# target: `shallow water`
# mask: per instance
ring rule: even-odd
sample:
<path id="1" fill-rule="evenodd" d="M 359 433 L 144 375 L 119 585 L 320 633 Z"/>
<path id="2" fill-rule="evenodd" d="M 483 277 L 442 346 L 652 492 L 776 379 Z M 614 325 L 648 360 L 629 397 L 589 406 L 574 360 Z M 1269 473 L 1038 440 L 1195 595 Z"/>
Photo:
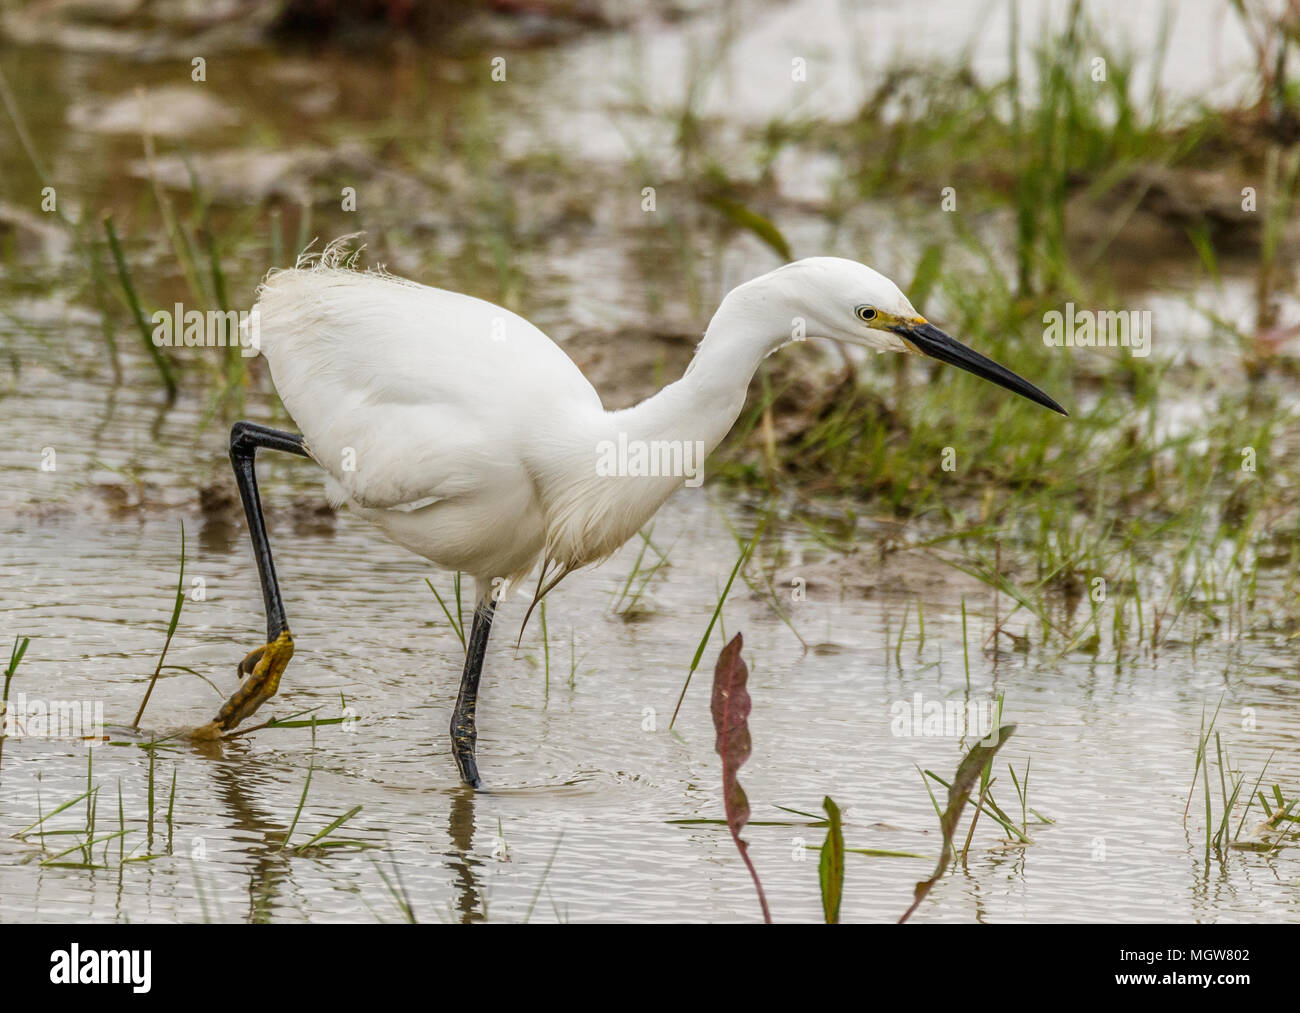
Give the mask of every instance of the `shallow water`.
<path id="1" fill-rule="evenodd" d="M 721 817 L 720 774 L 708 708 L 710 665 L 724 639 L 716 632 L 672 732 L 668 722 L 701 635 L 738 553 L 730 527 L 751 530 L 753 506 L 723 487 L 682 491 L 656 519 L 652 537 L 670 560 L 648 583 L 635 620 L 615 609 L 641 547 L 633 543 L 601 568 L 573 576 L 548 599 L 546 647 L 537 613 L 515 649 L 524 601 L 503 606 L 485 670 L 480 706 L 479 760 L 487 791 L 458 788 L 446 736 L 462 650 L 423 578 L 446 594 L 451 582 L 349 517 L 318 519 L 319 485 L 308 462 L 267 457 L 259 468 L 297 653 L 271 712 L 350 718 L 337 726 L 264 730 L 227 744 L 162 748 L 152 763 L 136 744 L 207 720 L 235 683 L 235 662 L 262 639 L 261 599 L 243 527 L 228 509 L 199 510 L 197 491 L 225 473 L 223 429 L 196 388 L 165 413 L 149 366 L 120 327 L 125 383 L 113 387 L 76 262 L 19 255 L 5 261 L 0 335 L 19 369 L 5 376 L 0 466 L 0 593 L 6 634 L 33 638 L 10 697 L 100 704 L 112 743 L 90 747 L 66 737 L 9 736 L 0 753 L 0 920 L 401 920 L 395 893 L 405 892 L 419 920 L 726 920 L 758 917 L 753 888 L 724 826 Z M 820 920 L 816 852 L 825 832 L 776 807 L 818 813 L 827 794 L 845 810 L 847 846 L 919 853 L 923 858 L 848 856 L 845 920 L 896 919 L 940 851 L 938 824 L 918 767 L 950 777 L 964 749 L 956 735 L 896 736 L 890 722 L 896 704 L 1006 697 L 1005 718 L 1019 729 L 999 755 L 996 799 L 1009 814 L 1021 812 L 1005 766 L 1030 767 L 1028 804 L 1054 823 L 1028 822 L 1032 846 L 1011 845 L 982 817 L 965 867 L 939 883 L 915 920 L 1288 920 L 1295 917 L 1296 852 L 1232 852 L 1205 865 L 1201 788 L 1183 822 L 1202 714 L 1223 699 L 1218 728 L 1248 786 L 1271 756 L 1265 785 L 1295 783 L 1300 722 L 1292 650 L 1282 638 L 1219 639 L 1113 660 L 986 649 L 999 601 L 940 560 L 915 551 L 878 563 L 875 526 L 861 524 L 848 561 L 784 521 L 759 558 L 807 649 L 765 599 L 738 582 L 722 615 L 727 637 L 743 631 L 751 675 L 753 755 L 740 774 L 757 821 L 744 832 L 777 920 Z M 356 70 L 349 58 L 333 58 L 348 90 L 317 80 L 305 89 L 330 115 L 312 119 L 300 104 L 258 109 L 258 97 L 292 62 L 233 55 L 215 92 L 244 118 L 237 131 L 185 142 L 198 151 L 247 144 L 255 126 L 277 146 L 358 135 L 389 98 L 397 116 L 430 102 L 436 117 L 480 116 L 516 152 L 569 144 L 592 160 L 627 158 L 614 90 L 582 88 L 570 139 L 520 113 L 547 103 L 520 96 L 483 112 L 482 93 L 444 66 Z M 171 65 L 123 68 L 105 57 L 24 51 L 0 57 L 69 201 L 128 212 L 144 191 L 125 171 L 139 156 L 138 138 L 91 134 L 67 127 L 70 105 L 175 77 Z M 562 337 L 583 326 L 620 327 L 644 318 L 645 287 L 668 287 L 606 194 L 593 206 L 594 228 L 570 237 L 561 231 L 521 258 L 530 315 Z M 75 836 L 10 836 L 86 790 L 88 752 L 97 786 L 96 836 L 131 830 L 94 847 L 92 869 L 41 863 L 78 841 Z M 626 52 L 617 37 L 597 36 L 518 59 L 545 96 L 572 95 L 577 81 Z M 203 600 L 188 599 L 166 661 L 202 672 L 165 671 L 137 734 L 129 727 L 165 637 L 184 521 L 187 581 L 202 578 Z M 737 65 L 753 71 L 792 18 L 816 28 L 840 9 L 829 3 L 776 5 Z M 441 258 L 433 278 L 414 253 L 408 270 L 445 285 L 481 281 L 458 257 L 458 230 L 441 207 L 428 244 Z M 693 23 L 650 33 L 654 81 L 679 81 Z M 299 846 L 358 804 L 363 809 L 332 835 L 372 846 L 300 853 L 282 846 L 310 772 L 310 785 L 290 842 Z M 168 250 L 132 250 L 150 292 L 165 301 Z M 8 200 L 33 189 L 31 169 L 12 145 L 0 151 Z M 769 266 L 743 240 L 723 250 L 706 274 Z M 84 828 L 84 802 L 46 821 L 45 830 Z M 266 264 L 235 262 L 228 270 L 251 285 Z M 273 421 L 271 405 L 252 393 L 246 416 Z M 322 211 L 321 234 L 345 231 L 343 216 Z M 732 96 L 763 94 L 754 81 L 732 80 Z M 871 233 L 878 248 L 900 228 L 887 220 Z M 945 37 L 954 47 L 972 34 L 961 18 Z M 908 33 L 883 16 L 874 40 Z M 988 61 L 1006 49 L 995 33 L 986 43 Z M 1258 806 L 1246 818 L 1242 839 L 1255 837 Z M 39 470 L 45 448 L 55 448 L 57 469 Z M 644 178 L 627 170 L 632 207 Z M 790 596 L 796 578 L 808 580 L 806 601 Z M 813 244 L 825 227 L 795 223 Z M 1281 593 L 1261 577 L 1261 601 Z"/>
<path id="2" fill-rule="evenodd" d="M 123 865 L 111 840 L 104 869 L 41 867 L 37 838 L 0 840 L 0 916 L 9 919 L 395 919 L 401 916 L 374 863 L 397 871 L 419 919 L 743 919 L 757 914 L 751 887 L 724 827 L 672 822 L 717 818 L 721 810 L 705 669 L 696 676 L 673 734 L 667 722 L 729 558 L 725 518 L 737 505 L 694 491 L 677 497 L 654 528 L 672 561 L 651 583 L 652 615 L 630 623 L 609 611 L 634 560 L 632 550 L 561 588 L 548 603 L 549 687 L 537 619 L 513 650 L 522 601 L 504 606 L 484 673 L 479 747 L 486 792 L 458 789 L 444 733 L 458 678 L 459 645 L 422 581 L 427 568 L 343 517 L 335 534 L 297 534 L 281 520 L 272 529 L 298 649 L 273 712 L 338 716 L 342 693 L 354 721 L 318 730 L 269 729 L 221 747 L 179 744 L 156 758 L 155 842 L 146 839 L 149 754 L 122 744 L 93 748 L 100 834 L 118 830 L 117 790 L 126 814 L 125 854 L 164 856 Z M 1235 853 L 1205 869 L 1197 796 L 1187 828 L 1182 819 L 1202 709 L 1224 695 L 1222 726 L 1235 762 L 1252 777 L 1276 748 L 1268 783 L 1295 778 L 1296 686 L 1289 668 L 1232 660 L 1218 647 L 1119 666 L 1070 660 L 1055 666 L 982 651 L 988 616 L 970 615 L 971 700 L 1007 693 L 1006 718 L 1019 728 L 1000 755 L 1001 806 L 1019 812 L 1003 765 L 1030 766 L 1029 805 L 1056 823 L 1029 826 L 1032 847 L 1009 846 L 984 822 L 962 873 L 945 879 L 916 917 L 927 920 L 1098 919 L 1280 919 L 1294 916 L 1295 853 Z M 741 773 L 757 821 L 798 821 L 775 806 L 816 813 L 825 794 L 847 810 L 847 846 L 937 854 L 938 828 L 916 765 L 949 776 L 961 753 L 953 737 L 893 735 L 891 706 L 965 697 L 959 601 L 923 592 L 926 640 L 893 656 L 907 595 L 845 596 L 816 585 L 789 612 L 813 650 L 806 652 L 762 600 L 739 588 L 726 608 L 727 635 L 743 630 L 751 672 L 753 756 Z M 11 629 L 35 638 L 13 689 L 102 704 L 110 735 L 122 742 L 164 634 L 167 592 L 174 579 L 176 520 L 111 525 L 70 517 L 7 525 L 1 582 Z M 168 661 L 198 669 L 228 692 L 237 658 L 260 639 L 259 592 L 247 547 L 190 519 L 189 574 L 205 578 L 207 600 L 188 601 Z M 26 737 L 5 742 L 0 784 L 5 826 L 20 829 L 86 789 L 86 746 Z M 822 842 L 823 830 L 753 825 L 745 832 L 777 918 L 818 918 L 817 866 L 798 847 Z M 896 918 L 930 861 L 849 855 L 844 913 L 854 920 Z M 207 720 L 221 700 L 209 686 L 179 671 L 158 683 L 141 736 Z M 357 804 L 365 808 L 336 834 L 376 848 L 303 857 L 279 849 L 311 766 L 314 773 L 293 841 L 301 843 Z M 792 536 L 789 575 L 816 564 L 818 552 Z M 84 805 L 53 818 L 46 826 L 84 827 Z M 1241 707 L 1252 708 L 1260 734 L 1239 731 Z M 283 502 L 290 490 L 273 482 L 267 501 Z M 170 828 L 164 824 L 173 773 L 176 793 Z"/>

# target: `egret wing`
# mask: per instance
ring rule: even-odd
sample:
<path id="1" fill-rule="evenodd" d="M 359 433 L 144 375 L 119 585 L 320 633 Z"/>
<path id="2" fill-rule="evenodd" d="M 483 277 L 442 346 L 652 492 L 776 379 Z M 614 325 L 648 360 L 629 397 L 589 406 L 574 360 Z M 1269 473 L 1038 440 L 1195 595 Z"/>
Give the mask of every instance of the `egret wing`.
<path id="1" fill-rule="evenodd" d="M 381 275 L 331 267 L 313 267 L 275 273 L 263 285 L 258 306 L 258 340 L 283 403 L 304 436 L 312 454 L 351 501 L 367 507 L 408 508 L 493 487 L 505 475 L 525 466 L 521 451 L 539 415 L 600 407 L 599 395 L 564 352 L 542 332 L 518 315 L 482 300 Z"/>

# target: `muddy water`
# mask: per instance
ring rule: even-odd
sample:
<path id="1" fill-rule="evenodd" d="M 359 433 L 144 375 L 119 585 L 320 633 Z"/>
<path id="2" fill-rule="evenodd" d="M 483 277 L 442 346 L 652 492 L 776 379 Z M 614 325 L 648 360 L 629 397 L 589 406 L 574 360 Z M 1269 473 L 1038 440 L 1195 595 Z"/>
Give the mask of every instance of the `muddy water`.
<path id="1" fill-rule="evenodd" d="M 148 839 L 149 756 L 125 744 L 93 748 L 99 834 L 118 831 L 117 791 L 126 816 L 125 854 L 162 856 L 122 865 L 116 840 L 95 848 L 96 869 L 42 867 L 38 862 L 76 839 L 0 841 L 0 910 L 5 918 L 150 919 L 393 919 L 401 916 L 374 863 L 400 876 L 419 919 L 737 919 L 755 916 L 754 897 L 724 828 L 676 821 L 717 819 L 721 807 L 705 678 L 696 676 L 674 733 L 667 723 L 696 643 L 731 562 L 725 517 L 744 517 L 738 505 L 692 491 L 677 498 L 654 529 L 670 559 L 641 600 L 649 614 L 632 623 L 610 612 L 634 560 L 632 550 L 558 591 L 548 606 L 549 671 L 537 621 L 513 650 L 522 603 L 507 605 L 486 666 L 479 749 L 487 792 L 457 789 L 444 731 L 456 690 L 460 647 L 422 581 L 427 568 L 343 518 L 334 534 L 298 533 L 275 506 L 273 536 L 299 647 L 274 712 L 339 716 L 344 698 L 352 722 L 318 730 L 268 729 L 226 746 L 161 751 L 156 760 L 154 841 Z M 1020 771 L 1030 762 L 1029 805 L 1056 823 L 1029 826 L 1032 847 L 1009 846 L 985 822 L 963 872 L 942 882 L 921 917 L 933 920 L 1294 918 L 1295 854 L 1236 854 L 1205 869 L 1197 813 L 1184 829 L 1182 817 L 1202 707 L 1225 694 L 1226 740 L 1240 769 L 1254 774 L 1276 748 L 1271 778 L 1294 779 L 1297 724 L 1291 668 L 1212 648 L 1119 666 L 1071 660 L 1058 665 L 981 651 L 989 615 L 970 617 L 971 700 L 1004 690 L 1018 732 L 1001 754 Z M 919 581 L 927 626 L 924 646 L 909 636 L 895 659 L 905 596 L 839 592 L 826 580 L 788 608 L 808 650 L 745 588 L 726 608 L 727 633 L 743 630 L 752 669 L 754 755 L 743 773 L 756 821 L 797 821 L 777 805 L 814 813 L 827 793 L 848 810 L 848 846 L 936 854 L 940 841 L 916 765 L 949 774 L 960 754 L 953 737 L 896 737 L 890 720 L 898 703 L 966 699 L 960 607 L 933 582 Z M 101 702 L 109 726 L 129 724 L 163 638 L 167 594 L 174 578 L 177 518 L 111 523 L 72 516 L 5 521 L 7 628 L 35 638 L 14 687 L 32 696 Z M 168 660 L 201 671 L 228 692 L 237 658 L 260 638 L 258 587 L 244 543 L 191 517 L 188 573 L 205 579 L 206 601 L 189 601 Z M 0 780 L 5 826 L 17 830 L 85 789 L 87 748 L 68 741 L 18 737 L 5 742 Z M 820 843 L 822 831 L 780 824 L 746 832 L 778 918 L 818 918 L 817 869 L 799 845 Z M 855 920 L 896 917 L 929 861 L 850 855 L 844 911 Z M 144 723 L 145 738 L 211 717 L 219 695 L 193 676 L 176 671 L 159 683 Z M 364 809 L 336 834 L 374 847 L 301 856 L 280 849 L 311 767 L 314 773 L 293 840 L 300 844 L 358 804 Z M 814 570 L 821 554 L 791 534 L 789 574 Z M 49 827 L 84 828 L 81 806 L 49 820 Z M 1262 735 L 1239 731 L 1241 707 L 1252 707 Z M 288 482 L 271 482 L 267 500 L 283 504 L 294 492 Z M 1019 812 L 1004 771 L 1000 804 Z"/>
<path id="2" fill-rule="evenodd" d="M 449 581 L 347 517 L 321 518 L 319 485 L 305 461 L 266 459 L 262 488 L 298 651 L 272 712 L 349 718 L 317 730 L 269 729 L 218 747 L 175 742 L 151 755 L 136 745 L 207 720 L 234 684 L 235 661 L 261 640 L 260 592 L 243 529 L 227 507 L 200 510 L 198 492 L 224 473 L 221 426 L 196 380 L 165 413 L 148 365 L 122 330 L 124 383 L 113 385 L 77 262 L 18 249 L 5 261 L 0 335 L 18 371 L 5 374 L 0 462 L 0 588 L 5 634 L 33 638 L 10 697 L 99 705 L 112 742 L 90 748 L 67 737 L 10 736 L 0 755 L 0 918 L 112 920 L 400 920 L 396 882 L 420 920 L 754 919 L 752 887 L 724 827 L 704 665 L 671 732 L 668 722 L 697 644 L 738 552 L 730 528 L 753 525 L 753 506 L 716 487 L 681 492 L 656 520 L 652 540 L 669 555 L 626 619 L 620 598 L 640 548 L 632 544 L 600 569 L 574 576 L 548 599 L 546 643 L 537 615 L 514 649 L 523 602 L 503 606 L 480 698 L 480 762 L 488 790 L 474 794 L 457 787 L 445 735 L 462 649 L 423 580 Z M 917 920 L 1294 919 L 1295 851 L 1233 853 L 1205 865 L 1203 799 L 1183 818 L 1202 713 L 1223 698 L 1223 739 L 1249 784 L 1275 750 L 1266 783 L 1295 784 L 1300 726 L 1290 652 L 1285 643 L 1213 641 L 1122 661 L 986 650 L 997 602 L 940 560 L 912 552 L 878 563 L 874 528 L 859 527 L 857 555 L 843 557 L 791 522 L 760 558 L 803 645 L 765 599 L 738 582 L 724 612 L 725 634 L 743 631 L 751 670 L 753 755 L 741 774 L 757 821 L 745 833 L 777 919 L 820 919 L 815 852 L 825 832 L 777 807 L 816 813 L 827 794 L 846 810 L 848 847 L 913 852 L 924 858 L 849 856 L 843 912 L 852 921 L 896 918 L 940 850 L 936 820 L 917 766 L 949 776 L 963 751 L 957 735 L 896 735 L 895 710 L 914 701 L 987 703 L 999 692 L 1018 731 L 1000 755 L 997 800 L 1009 814 L 1021 812 L 1005 764 L 1029 775 L 1032 845 L 1011 845 L 983 819 L 964 868 L 940 882 Z M 438 116 L 481 116 L 519 151 L 544 142 L 529 117 L 487 113 L 465 67 L 376 70 L 341 61 L 332 80 L 310 81 L 281 109 L 257 101 L 291 65 L 255 53 L 229 58 L 216 94 L 241 117 L 242 129 L 186 141 L 196 152 L 360 136 L 387 100 L 399 116 L 428 101 L 427 80 L 439 80 Z M 27 51 L 0 58 L 68 200 L 127 214 L 144 190 L 129 174 L 139 141 L 69 128 L 70 107 L 175 77 L 175 66 L 125 66 L 108 58 Z M 577 326 L 621 326 L 641 316 L 645 257 L 615 222 L 616 247 L 600 227 L 575 239 L 558 234 L 522 258 L 532 315 L 562 337 Z M 622 58 L 618 39 L 594 39 L 519 60 L 551 96 L 570 95 L 580 69 Z M 88 759 L 97 791 L 96 838 L 89 866 L 68 834 L 9 836 L 86 790 Z M 165 670 L 138 733 L 128 729 L 162 647 L 185 522 L 187 586 L 202 578 L 202 600 L 188 599 L 167 661 L 202 674 Z M 435 269 L 411 253 L 410 271 L 444 284 L 482 284 L 434 221 Z M 581 108 L 590 158 L 619 158 L 616 108 L 604 98 Z M 143 285 L 162 302 L 177 283 L 164 246 L 134 249 Z M 2 149 L 6 200 L 25 201 L 37 182 L 19 150 Z M 244 245 L 229 268 L 236 291 L 247 293 L 266 262 Z M 295 850 L 356 805 L 363 808 L 332 835 L 367 847 Z M 84 829 L 84 802 L 46 821 L 47 831 Z M 717 257 L 760 270 L 763 256 L 742 243 Z M 689 49 L 683 27 L 653 35 L 654 44 Z M 254 392 L 246 415 L 274 421 L 273 406 Z M 389 238 L 399 257 L 423 239 Z M 1254 840 L 1259 809 L 1247 816 L 1241 838 Z M 806 599 L 791 601 L 792 579 L 807 579 Z M 39 470 L 47 447 L 55 449 L 55 470 Z M 337 214 L 320 232 L 346 231 Z"/>

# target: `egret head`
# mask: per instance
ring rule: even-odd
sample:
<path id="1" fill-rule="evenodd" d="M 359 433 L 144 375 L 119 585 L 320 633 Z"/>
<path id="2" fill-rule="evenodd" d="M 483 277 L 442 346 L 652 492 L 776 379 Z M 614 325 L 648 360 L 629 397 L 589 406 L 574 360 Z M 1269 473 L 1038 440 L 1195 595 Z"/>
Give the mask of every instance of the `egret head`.
<path id="1" fill-rule="evenodd" d="M 816 257 L 793 262 L 749 284 L 764 283 L 765 290 L 777 292 L 795 318 L 805 322 L 807 338 L 826 338 L 881 351 L 892 351 L 923 355 L 956 366 L 1003 387 L 1063 415 L 1068 414 L 1055 400 L 1021 377 L 950 336 L 920 315 L 902 292 L 890 279 L 862 264 L 842 258 Z"/>

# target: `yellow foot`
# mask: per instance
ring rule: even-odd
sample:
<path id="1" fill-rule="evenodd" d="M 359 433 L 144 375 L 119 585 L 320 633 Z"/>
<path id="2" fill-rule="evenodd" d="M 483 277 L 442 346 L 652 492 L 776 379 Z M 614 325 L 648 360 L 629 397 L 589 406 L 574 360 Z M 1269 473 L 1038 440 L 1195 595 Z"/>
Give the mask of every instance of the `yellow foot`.
<path id="1" fill-rule="evenodd" d="M 248 654 L 239 664 L 238 673 L 243 682 L 222 707 L 215 719 L 194 732 L 195 738 L 215 738 L 232 729 L 256 711 L 259 706 L 276 693 L 282 675 L 293 655 L 294 645 L 290 632 L 286 629 L 275 641 L 258 648 Z"/>

